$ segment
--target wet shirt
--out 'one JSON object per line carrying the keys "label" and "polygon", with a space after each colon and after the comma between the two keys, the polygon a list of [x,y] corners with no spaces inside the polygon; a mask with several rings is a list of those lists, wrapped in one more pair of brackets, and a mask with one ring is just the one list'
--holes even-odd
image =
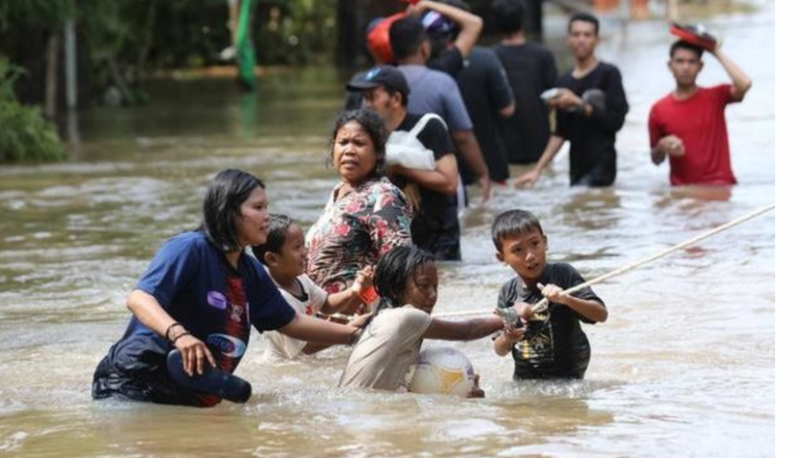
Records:
{"label": "wet shirt", "polygon": [[[414,216],[411,226],[411,231],[413,243],[429,251],[442,260],[460,260],[460,238],[457,202],[457,197],[453,195],[447,195],[419,186],[420,201],[418,213]],[[455,150],[446,127],[440,120],[434,118],[429,120],[416,137],[427,149],[431,150],[436,161],[449,154],[454,154]],[[396,130],[410,132],[423,116],[408,113]],[[399,186],[404,186],[408,181],[402,177],[398,177],[397,182]],[[449,253],[453,255],[456,259],[450,259]]]}
{"label": "wet shirt", "polygon": [[[590,344],[579,323],[595,323],[575,312],[567,306],[559,303],[550,303],[546,321],[528,321],[523,339],[512,346],[512,354],[516,364],[514,377],[522,379],[539,378],[582,378],[590,360]],[[498,297],[498,307],[503,308],[511,307],[517,302],[536,303],[544,297],[537,288],[527,289],[523,280],[517,276],[504,284]],[[543,284],[554,284],[566,289],[584,282],[583,278],[571,265],[564,263],[547,264],[539,282]],[[604,303],[589,287],[571,294],[578,298]]]}
{"label": "wet shirt", "polygon": [[[213,354],[219,368],[229,373],[233,372],[247,349],[251,324],[261,331],[276,329],[288,324],[296,313],[285,301],[261,265],[251,256],[242,254],[238,268],[231,267],[222,253],[200,232],[188,232],[172,238],[162,246],[135,288],[153,296],[169,315],[180,323],[198,339],[204,342]],[[123,354],[126,342],[145,339],[162,348],[165,356],[171,346],[165,339],[143,324],[134,315],[125,334],[109,355]],[[197,395],[198,405],[212,405],[220,402],[218,397]]]}
{"label": "wet shirt", "polygon": [[452,131],[459,131],[472,130],[473,126],[456,82],[452,77],[442,72],[419,65],[401,65],[397,67],[406,77],[410,90],[408,98],[408,112],[415,113],[434,113],[442,117]]}
{"label": "wet shirt", "polygon": [[389,309],[379,312],[366,328],[351,354],[338,386],[370,388],[394,391],[406,386],[409,369],[416,360],[423,340],[423,336],[432,322],[432,318],[429,314],[410,305]]}
{"label": "wet shirt", "polygon": [[616,134],[623,126],[625,117],[629,110],[619,70],[613,65],[601,62],[594,70],[579,79],[572,76],[573,69],[560,76],[556,83],[556,87],[568,88],[580,98],[588,89],[598,89],[604,92],[606,101],[605,109],[595,106],[591,116],[586,116],[582,113],[561,110],[557,111],[556,134],[570,142],[570,181],[572,185],[609,186],[615,182],[617,153],[615,148]]}
{"label": "wet shirt", "polygon": [[[474,125],[474,132],[480,147],[492,181],[503,182],[509,178],[508,159],[504,144],[499,131],[500,119],[499,111],[514,102],[514,95],[506,74],[496,54],[490,49],[476,46],[470,54],[465,66],[456,79],[468,111]],[[470,169],[464,164],[459,164],[459,169],[466,183],[471,182],[470,176],[465,176]]]}
{"label": "wet shirt", "polygon": [[410,226],[413,215],[411,207],[402,191],[385,178],[376,178],[365,181],[345,196],[335,199],[344,182],[336,185],[322,215],[308,231],[306,238],[308,253],[306,271],[310,279],[329,293],[342,291],[350,286],[357,276],[357,272],[367,266],[375,266],[381,256],[397,246],[411,244]]}
{"label": "wet shirt", "polygon": [[685,156],[677,158],[669,156],[670,168],[670,181],[672,185],[688,185],[692,184],[713,185],[731,185],[737,182],[732,170],[727,127],[724,112],[728,104],[733,103],[730,84],[724,84],[709,88],[699,88],[689,99],[679,100],[670,94],[661,99],[652,107],[649,117],[649,127],[650,145],[653,149],[661,138],[674,134],[682,140],[685,148]]}
{"label": "wet shirt", "polygon": [[459,49],[455,47],[441,51],[438,55],[427,62],[427,67],[436,70],[443,72],[454,78],[458,78],[459,74],[463,70],[465,65],[464,58]]}
{"label": "wet shirt", "polygon": [[513,164],[528,164],[539,160],[546,146],[550,136],[550,130],[548,110],[540,95],[548,89],[554,87],[558,75],[554,57],[551,51],[538,44],[526,43],[517,45],[498,45],[494,48],[507,73],[515,97],[516,105],[514,115],[501,121],[505,144],[509,161]]}
{"label": "wet shirt", "polygon": [[[284,298],[294,309],[296,313],[312,316],[321,310],[328,298],[328,293],[311,281],[307,274],[303,274],[295,279],[301,291],[300,296],[295,296],[293,293],[278,286],[279,291]],[[264,334],[267,338],[267,344],[271,353],[285,358],[293,358],[300,354],[308,342],[290,337],[276,331],[269,331]]]}

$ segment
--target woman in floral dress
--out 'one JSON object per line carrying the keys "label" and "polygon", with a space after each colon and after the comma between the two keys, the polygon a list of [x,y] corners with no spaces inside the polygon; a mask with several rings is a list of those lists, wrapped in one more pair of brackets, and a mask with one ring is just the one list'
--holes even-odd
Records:
{"label": "woman in floral dress", "polygon": [[356,277],[358,271],[367,266],[374,266],[382,255],[399,245],[411,245],[410,226],[413,211],[404,194],[384,176],[386,131],[380,118],[369,110],[355,110],[343,113],[335,123],[331,143],[332,166],[341,179],[334,188],[322,215],[308,231],[306,242],[308,250],[307,272],[313,281],[330,293],[338,292],[349,287]]}

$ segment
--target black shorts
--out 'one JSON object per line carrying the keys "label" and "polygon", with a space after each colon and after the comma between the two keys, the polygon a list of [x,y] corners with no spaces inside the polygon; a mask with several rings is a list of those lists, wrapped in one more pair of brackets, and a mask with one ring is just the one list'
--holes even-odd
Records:
{"label": "black shorts", "polygon": [[91,396],[95,399],[118,398],[137,401],[176,405],[201,406],[199,399],[194,393],[179,386],[169,377],[166,366],[166,357],[170,348],[146,335],[138,335],[125,338],[113,346],[99,364],[94,374]]}

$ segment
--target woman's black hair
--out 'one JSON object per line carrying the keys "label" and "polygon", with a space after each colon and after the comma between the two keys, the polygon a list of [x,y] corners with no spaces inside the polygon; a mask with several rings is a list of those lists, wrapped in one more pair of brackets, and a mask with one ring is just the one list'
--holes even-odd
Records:
{"label": "woman's black hair", "polygon": [[265,254],[269,252],[277,254],[280,254],[284,245],[289,226],[295,222],[285,214],[270,214],[269,223],[267,229],[267,241],[263,244],[252,247],[253,254],[262,264],[266,265],[264,258]]}
{"label": "woman's black hair", "polygon": [[383,309],[401,307],[405,305],[404,297],[408,279],[413,279],[416,269],[428,262],[435,262],[435,257],[427,251],[412,245],[398,246],[382,256],[375,269],[373,284],[380,298],[380,302],[376,311],[375,316]]}
{"label": "woman's black hair", "polygon": [[240,215],[240,207],[249,197],[253,190],[258,187],[265,189],[265,183],[249,173],[240,170],[228,169],[217,174],[212,181],[206,193],[203,205],[203,219],[201,228],[213,245],[223,252],[241,251],[243,247],[239,243],[235,222]]}
{"label": "woman's black hair", "polygon": [[376,159],[375,168],[370,176],[375,177],[383,176],[385,167],[386,147],[385,145],[388,137],[388,133],[381,118],[377,114],[370,110],[364,109],[356,109],[341,113],[335,122],[330,142],[330,157],[332,162],[333,151],[335,147],[335,143],[338,133],[343,126],[351,122],[357,122],[366,132],[372,141],[374,148]]}

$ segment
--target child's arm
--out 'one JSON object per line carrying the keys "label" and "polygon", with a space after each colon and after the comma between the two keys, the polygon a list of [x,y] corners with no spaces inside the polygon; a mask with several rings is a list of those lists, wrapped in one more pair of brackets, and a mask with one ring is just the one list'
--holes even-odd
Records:
{"label": "child's arm", "polygon": [[[302,350],[303,353],[307,355],[311,355],[328,348],[332,345],[331,344],[309,341]],[[366,313],[361,315],[358,315],[352,320],[348,323],[349,326],[353,326],[360,329],[364,328],[368,320],[372,315],[371,313]]]}
{"label": "child's arm", "polygon": [[426,338],[444,340],[473,340],[485,337],[503,328],[505,324],[499,316],[492,316],[485,318],[479,318],[463,321],[449,321],[433,318],[431,323],[427,330],[422,337]]}
{"label": "child's arm", "polygon": [[[595,322],[603,322],[607,320],[608,313],[604,305],[597,301],[589,300],[585,300],[571,295],[567,293],[559,286],[552,284],[544,285],[538,282],[537,286],[544,296],[552,302],[563,304],[567,306],[579,314],[588,319]],[[525,307],[524,314],[520,313],[521,318],[527,319],[532,313],[532,306]]]}
{"label": "child's arm", "polygon": [[499,356],[506,356],[511,350],[514,344],[523,338],[524,334],[524,328],[520,328],[510,329],[506,326],[502,332],[494,341],[494,347],[495,353]]}
{"label": "child's arm", "polygon": [[321,309],[322,313],[330,314],[335,313],[350,306],[354,305],[360,302],[360,294],[372,286],[373,270],[372,266],[368,266],[358,272],[357,276],[351,287],[343,291],[329,295]]}

